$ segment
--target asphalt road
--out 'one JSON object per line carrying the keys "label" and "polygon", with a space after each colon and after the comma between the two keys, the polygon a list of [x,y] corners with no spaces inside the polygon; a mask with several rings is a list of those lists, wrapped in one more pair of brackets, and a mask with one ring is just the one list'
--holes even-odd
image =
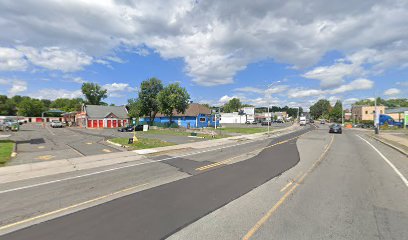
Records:
{"label": "asphalt road", "polygon": [[[364,133],[347,130],[341,135],[328,134],[324,127],[302,135],[298,140],[293,138],[307,131],[298,132],[269,141],[258,141],[205,154],[198,154],[183,158],[176,158],[90,177],[57,183],[22,191],[14,191],[0,195],[4,204],[0,208],[0,220],[2,224],[22,220],[13,218],[16,212],[22,213],[22,219],[57,208],[56,202],[60,201],[61,208],[73,202],[81,201],[125,187],[138,186],[150,181],[157,181],[156,186],[95,206],[57,218],[2,236],[1,239],[162,239],[167,237],[171,239],[242,239],[290,239],[404,239],[408,232],[404,227],[408,225],[408,188],[397,174],[371,146],[357,135],[361,135],[365,139]],[[408,164],[405,156],[369,139],[367,141],[393,163],[403,176],[408,176]],[[220,164],[202,171],[196,170],[210,164],[232,158],[236,159],[233,164]],[[246,155],[247,159],[236,158],[239,154],[260,148],[254,155]],[[29,182],[15,182],[13,187],[19,187]],[[159,156],[150,160],[162,160],[166,156]],[[57,176],[32,180],[43,181]],[[0,185],[0,192],[5,186]]]}
{"label": "asphalt road", "polygon": [[[14,234],[27,234],[24,232],[39,227],[43,229],[55,229],[42,224],[61,224],[59,221],[64,221],[60,226],[65,228],[69,225],[79,229],[63,231],[57,227],[55,233],[39,231],[29,238],[48,239],[44,236],[50,236],[54,239],[84,239],[84,233],[87,239],[136,239],[130,236],[138,235],[137,239],[159,239],[169,235],[184,226],[237,198],[293,166],[299,161],[294,138],[309,129],[305,130],[280,137],[268,142],[263,141],[247,144],[256,146],[260,144],[264,146],[277,143],[289,139],[293,139],[284,144],[281,144],[265,149],[259,154],[246,161],[240,161],[234,164],[216,167],[206,171],[196,171],[198,167],[207,165],[212,162],[190,160],[181,158],[172,159],[166,163],[162,162],[156,164],[165,164],[178,170],[187,171],[190,177],[185,178],[139,192],[90,208],[21,230],[1,237],[6,239]],[[105,219],[110,227],[103,227],[98,231],[87,231],[98,226],[103,226],[102,222],[89,221],[89,217],[93,218],[95,214],[99,215],[103,212],[105,216],[98,219]],[[4,194],[7,199],[21,199],[29,194],[23,190]],[[58,185],[34,189],[37,193],[34,198],[38,198],[47,187],[58,191]],[[62,191],[69,193],[79,194],[72,190],[85,183],[72,184]],[[85,222],[78,224],[72,224],[72,216],[86,214],[85,218],[79,217]],[[124,175],[129,176],[124,172],[115,174],[115,178],[120,178]],[[3,209],[7,215],[11,215],[14,209]],[[6,201],[18,211],[18,204]],[[122,217],[131,218],[125,221],[117,219]],[[116,211],[111,211],[104,208],[112,209]],[[52,204],[50,199],[47,204]],[[121,231],[124,235],[118,235]],[[80,181],[87,181],[85,178]],[[74,220],[79,223],[78,219]]]}

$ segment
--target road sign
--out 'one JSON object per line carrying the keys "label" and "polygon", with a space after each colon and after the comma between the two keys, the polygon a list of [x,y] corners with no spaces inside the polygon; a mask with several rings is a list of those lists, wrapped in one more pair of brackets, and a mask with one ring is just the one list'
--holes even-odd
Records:
{"label": "road sign", "polygon": [[408,124],[408,111],[405,111],[404,114],[404,127],[405,129]]}

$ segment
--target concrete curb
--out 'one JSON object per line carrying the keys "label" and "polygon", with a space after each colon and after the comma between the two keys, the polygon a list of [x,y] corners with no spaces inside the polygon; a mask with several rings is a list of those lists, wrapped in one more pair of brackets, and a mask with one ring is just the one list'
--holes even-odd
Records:
{"label": "concrete curb", "polygon": [[381,139],[377,137],[371,135],[367,135],[370,137],[390,147],[398,151],[404,155],[408,157],[408,152],[407,152],[404,150],[390,143],[383,139]]}
{"label": "concrete curb", "polygon": [[14,142],[13,151],[11,154],[11,156],[12,158],[17,156],[17,144],[18,143]]}
{"label": "concrete curb", "polygon": [[105,142],[112,145],[120,148],[124,148],[127,149],[128,147],[127,146],[112,142],[113,141],[107,140]]}

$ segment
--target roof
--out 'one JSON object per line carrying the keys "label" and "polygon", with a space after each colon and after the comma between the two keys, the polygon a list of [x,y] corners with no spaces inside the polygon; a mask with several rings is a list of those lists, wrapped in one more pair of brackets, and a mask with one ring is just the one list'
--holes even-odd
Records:
{"label": "roof", "polygon": [[[203,105],[196,103],[190,103],[184,114],[182,113],[177,113],[174,109],[173,111],[173,115],[174,117],[187,116],[197,116],[200,114],[210,115],[211,113],[211,109]],[[164,117],[165,115],[159,113],[155,116],[158,117]]]}
{"label": "roof", "polygon": [[386,114],[397,113],[405,113],[403,112],[408,111],[408,107],[402,107],[398,108],[386,109],[385,112]]}
{"label": "roof", "polygon": [[84,110],[89,118],[104,118],[110,114],[110,113],[114,114],[117,118],[119,118],[123,119],[128,118],[128,113],[125,107],[126,106],[111,106],[91,105],[84,105]]}

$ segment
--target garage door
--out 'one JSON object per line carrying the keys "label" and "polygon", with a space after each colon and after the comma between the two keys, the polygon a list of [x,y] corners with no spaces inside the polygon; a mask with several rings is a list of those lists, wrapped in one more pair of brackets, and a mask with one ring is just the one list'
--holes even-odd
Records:
{"label": "garage door", "polygon": [[88,120],[87,125],[88,128],[92,128],[92,120]]}
{"label": "garage door", "polygon": [[93,127],[96,128],[98,127],[98,121],[97,120],[93,120]]}
{"label": "garage door", "polygon": [[116,128],[117,126],[117,120],[113,120],[113,128]]}
{"label": "garage door", "polygon": [[99,120],[99,128],[103,128],[104,127],[103,124],[103,120]]}
{"label": "garage door", "polygon": [[112,128],[112,120],[107,120],[107,126],[108,128]]}

